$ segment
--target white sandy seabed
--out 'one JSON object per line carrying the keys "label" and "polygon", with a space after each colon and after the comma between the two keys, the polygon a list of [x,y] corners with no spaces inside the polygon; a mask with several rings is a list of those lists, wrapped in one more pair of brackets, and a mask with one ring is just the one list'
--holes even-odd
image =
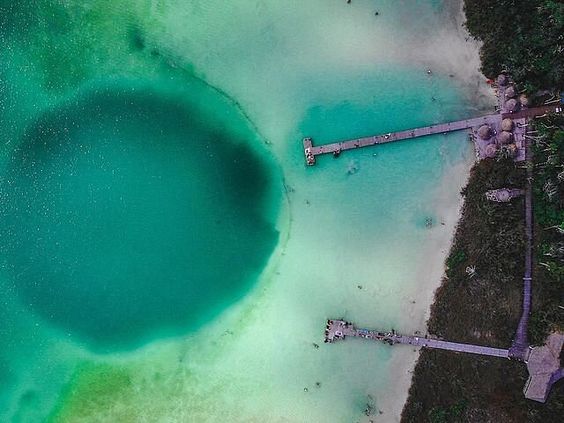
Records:
{"label": "white sandy seabed", "polygon": [[[198,74],[236,99],[266,139],[283,172],[287,193],[279,224],[281,242],[252,292],[194,335],[154,343],[133,353],[99,358],[102,362],[134,369],[133,389],[123,396],[116,392],[114,405],[99,412],[105,422],[127,409],[146,421],[246,422],[304,422],[397,421],[405,401],[417,352],[407,347],[394,347],[356,340],[330,345],[322,343],[326,318],[344,317],[365,327],[411,332],[425,329],[425,321],[435,288],[439,285],[461,202],[459,193],[473,161],[473,150],[464,133],[433,137],[342,154],[339,159],[322,158],[314,168],[305,168],[300,138],[306,134],[321,142],[400,129],[478,114],[492,102],[479,69],[478,48],[462,29],[460,2],[379,1],[332,1],[282,2],[209,0],[205,2],[179,2],[159,11],[165,30],[155,36],[179,62],[190,61]],[[370,417],[363,415],[368,403],[375,410]],[[431,230],[424,226],[428,216],[435,222]]]}

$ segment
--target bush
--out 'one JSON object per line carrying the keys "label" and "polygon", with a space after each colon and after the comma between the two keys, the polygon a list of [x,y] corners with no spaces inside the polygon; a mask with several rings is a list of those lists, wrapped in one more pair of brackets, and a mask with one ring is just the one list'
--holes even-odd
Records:
{"label": "bush", "polygon": [[460,264],[464,263],[466,259],[466,253],[462,250],[453,250],[448,257],[446,261],[447,270],[446,271],[447,276],[451,277],[456,269]]}

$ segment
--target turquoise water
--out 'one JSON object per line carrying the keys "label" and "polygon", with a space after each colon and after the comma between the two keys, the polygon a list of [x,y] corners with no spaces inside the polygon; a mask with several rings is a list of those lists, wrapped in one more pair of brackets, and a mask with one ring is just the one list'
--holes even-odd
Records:
{"label": "turquoise water", "polygon": [[[381,421],[397,420],[415,352],[359,342],[323,346],[322,335],[325,318],[344,316],[364,326],[421,331],[432,293],[438,282],[472,152],[463,134],[440,136],[321,158],[315,168],[305,168],[300,138],[307,135],[321,142],[400,129],[471,115],[482,106],[465,102],[483,82],[471,63],[477,63],[476,47],[464,41],[449,2],[431,1],[278,2],[257,0],[207,1],[92,0],[64,2],[0,2],[0,125],[3,137],[0,188],[0,304],[0,421],[290,421],[362,421],[367,402],[380,411],[369,418]],[[438,223],[431,231],[424,227],[427,216]]]}
{"label": "turquoise water", "polygon": [[229,299],[238,298],[260,272],[276,242],[277,232],[263,216],[272,176],[265,162],[239,138],[223,125],[220,117],[204,115],[192,105],[179,103],[180,98],[146,87],[121,83],[87,92],[38,118],[27,130],[6,171],[0,191],[3,219],[0,231],[3,242],[3,266],[22,302],[44,319],[99,348],[131,344],[157,330],[196,328]]}

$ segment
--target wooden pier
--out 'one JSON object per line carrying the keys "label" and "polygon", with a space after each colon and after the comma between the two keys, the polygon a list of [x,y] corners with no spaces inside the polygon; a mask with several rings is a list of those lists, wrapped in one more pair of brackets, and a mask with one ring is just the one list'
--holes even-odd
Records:
{"label": "wooden pier", "polygon": [[398,344],[403,344],[427,348],[444,350],[505,358],[509,358],[509,350],[469,344],[458,343],[440,340],[423,336],[408,336],[395,333],[395,331],[389,332],[385,332],[356,328],[352,323],[341,320],[328,320],[325,332],[325,342],[330,343],[350,337],[355,337],[369,339],[383,342],[391,345]]}
{"label": "wooden pier", "polygon": [[564,341],[564,333],[554,333],[549,336],[546,345],[532,348],[527,345],[517,355],[512,351],[515,347],[514,344],[510,350],[477,345],[451,342],[437,339],[431,336],[408,336],[399,334],[394,331],[386,332],[357,328],[352,323],[339,319],[335,320],[329,319],[326,324],[325,335],[325,343],[331,343],[353,337],[368,339],[383,342],[390,345],[403,344],[426,348],[436,349],[487,356],[512,359],[524,362],[527,366],[529,377],[523,391],[526,398],[540,402],[545,402],[553,385],[559,380],[564,378],[564,369],[560,364],[560,355]]}
{"label": "wooden pier", "polygon": [[480,117],[427,126],[379,135],[371,136],[326,144],[314,147],[312,138],[308,137],[303,139],[303,145],[304,153],[307,165],[312,166],[316,164],[316,156],[327,154],[340,155],[342,151],[350,150],[398,141],[416,138],[436,134],[446,134],[455,131],[474,129],[474,131],[479,127],[483,125],[487,125],[493,128],[497,128],[503,119],[509,117],[515,120],[517,119],[534,117],[543,115],[547,113],[562,113],[562,105],[556,104],[554,105],[525,109],[519,112],[513,113],[501,113],[491,114]]}

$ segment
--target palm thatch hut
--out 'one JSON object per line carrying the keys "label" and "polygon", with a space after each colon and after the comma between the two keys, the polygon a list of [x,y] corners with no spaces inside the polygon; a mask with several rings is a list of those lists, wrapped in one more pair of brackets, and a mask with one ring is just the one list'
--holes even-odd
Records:
{"label": "palm thatch hut", "polygon": [[505,91],[505,97],[508,98],[512,98],[516,96],[516,91],[514,87],[514,86],[510,85],[512,86],[507,87]]}
{"label": "palm thatch hut", "polygon": [[497,137],[498,142],[503,145],[511,143],[513,140],[513,134],[510,132],[503,130]]}
{"label": "palm thatch hut", "polygon": [[518,110],[519,104],[516,99],[509,99],[505,104],[505,106],[506,110],[510,112],[514,112]]}
{"label": "palm thatch hut", "polygon": [[506,75],[504,74],[500,74],[497,78],[497,83],[499,86],[503,86],[507,85],[508,81],[508,79]]}
{"label": "palm thatch hut", "polygon": [[491,128],[487,125],[482,125],[478,130],[478,135],[481,139],[485,140],[489,140],[492,136],[492,132]]}
{"label": "palm thatch hut", "polygon": [[488,144],[485,148],[485,156],[489,158],[492,158],[496,156],[497,152],[497,146],[494,144]]}
{"label": "palm thatch hut", "polygon": [[512,131],[514,126],[513,120],[510,118],[504,118],[501,123],[501,127],[502,131]]}

